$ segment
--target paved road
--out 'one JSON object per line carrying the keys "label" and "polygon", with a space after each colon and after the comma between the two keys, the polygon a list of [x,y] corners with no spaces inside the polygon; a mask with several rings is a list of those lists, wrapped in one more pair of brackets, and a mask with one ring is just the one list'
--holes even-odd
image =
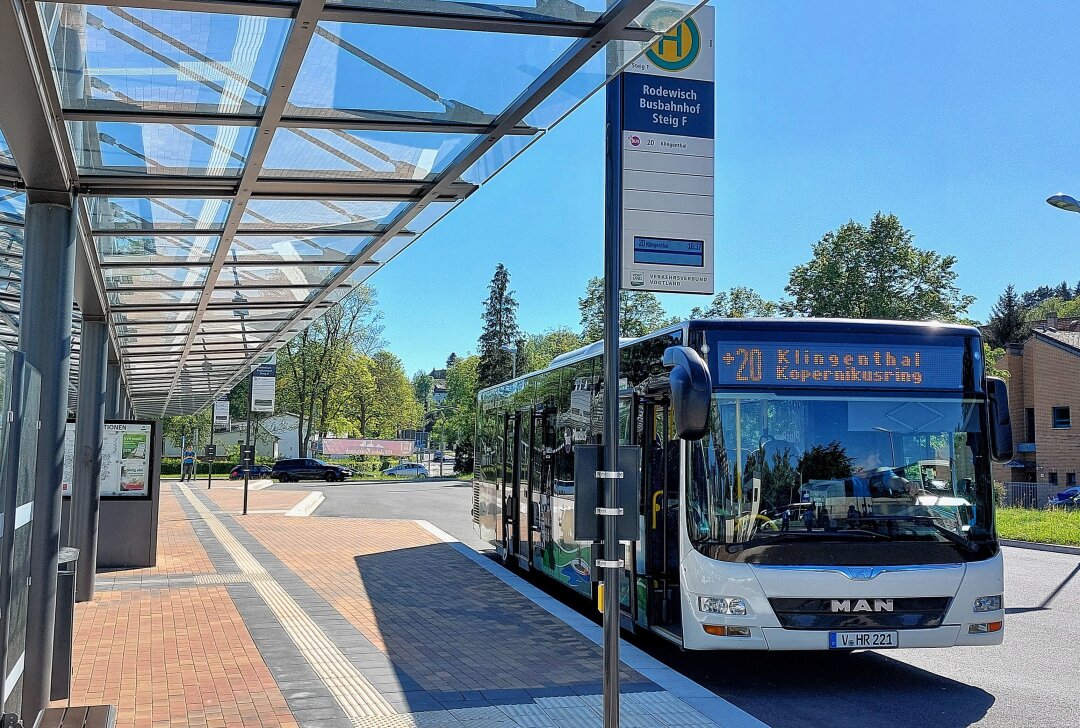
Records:
{"label": "paved road", "polygon": [[[864,728],[904,725],[946,728],[972,725],[1017,728],[1080,726],[1080,571],[1080,557],[1006,547],[1006,597],[1009,615],[1005,645],[999,648],[962,648],[851,653],[683,653],[658,640],[638,640],[651,654],[773,726]],[[287,486],[322,490],[328,498],[315,515],[426,519],[474,547],[484,548],[473,533],[470,515],[470,484],[451,480],[399,483]],[[589,606],[573,599],[567,603],[589,611]]]}

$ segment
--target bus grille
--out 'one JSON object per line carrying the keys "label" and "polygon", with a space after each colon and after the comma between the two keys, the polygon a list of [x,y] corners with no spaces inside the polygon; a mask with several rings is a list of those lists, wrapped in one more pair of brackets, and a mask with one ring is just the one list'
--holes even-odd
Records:
{"label": "bus grille", "polygon": [[[921,629],[941,626],[951,602],[951,597],[919,597],[914,598],[895,598],[891,600],[892,611],[876,610],[875,599],[787,598],[770,598],[770,603],[784,629],[803,630]],[[860,601],[872,611],[857,611]],[[835,611],[845,608],[849,611]]]}

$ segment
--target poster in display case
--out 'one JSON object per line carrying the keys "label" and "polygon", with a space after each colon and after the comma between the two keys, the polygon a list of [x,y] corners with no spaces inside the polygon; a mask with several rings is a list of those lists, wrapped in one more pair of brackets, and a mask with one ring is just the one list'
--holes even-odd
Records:
{"label": "poster in display case", "polygon": [[[151,460],[153,436],[153,423],[112,421],[104,423],[100,480],[100,497],[146,497],[150,495],[150,483],[152,476]],[[62,495],[71,496],[75,462],[75,423],[69,422],[66,427],[64,470],[62,485]]]}

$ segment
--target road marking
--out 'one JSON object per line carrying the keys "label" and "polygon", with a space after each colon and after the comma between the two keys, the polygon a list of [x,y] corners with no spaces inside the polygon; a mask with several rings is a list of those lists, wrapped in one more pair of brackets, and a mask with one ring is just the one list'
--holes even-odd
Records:
{"label": "road marking", "polygon": [[179,484],[181,492],[203,519],[213,534],[240,569],[241,573],[262,598],[313,670],[323,681],[348,718],[355,724],[366,718],[396,716],[397,712],[356,668],[312,619],[226,527],[192,492],[186,485]]}

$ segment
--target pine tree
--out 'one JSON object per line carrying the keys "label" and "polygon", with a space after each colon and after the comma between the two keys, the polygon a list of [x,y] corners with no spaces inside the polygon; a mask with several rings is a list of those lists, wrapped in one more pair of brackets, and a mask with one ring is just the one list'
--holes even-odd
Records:
{"label": "pine tree", "polygon": [[504,265],[499,263],[489,286],[489,295],[486,301],[482,317],[484,324],[478,344],[479,353],[478,380],[480,389],[511,379],[513,368],[512,354],[503,347],[517,347],[520,354],[522,336],[516,321],[516,311],[518,304],[509,288],[510,274]]}
{"label": "pine tree", "polygon": [[1055,295],[1065,301],[1071,300],[1072,296],[1072,293],[1070,288],[1066,281],[1062,281],[1059,285]]}
{"label": "pine tree", "polygon": [[448,369],[452,367],[459,359],[459,358],[455,352],[451,352],[451,354],[447,357],[446,362],[446,368]]}
{"label": "pine tree", "polygon": [[1003,347],[1009,343],[1020,343],[1028,336],[1028,325],[1026,321],[1026,310],[1022,305],[1020,297],[1016,293],[1014,286],[1009,285],[993,307],[987,330],[988,343],[995,348]]}

